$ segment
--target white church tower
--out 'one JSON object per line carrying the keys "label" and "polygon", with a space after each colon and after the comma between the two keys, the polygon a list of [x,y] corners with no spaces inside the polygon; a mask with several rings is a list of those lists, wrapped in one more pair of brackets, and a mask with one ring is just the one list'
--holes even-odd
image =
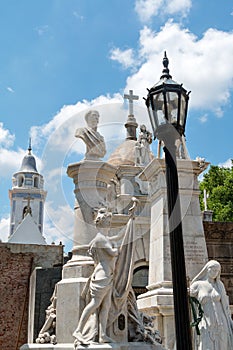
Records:
{"label": "white church tower", "polygon": [[10,233],[8,242],[15,243],[23,243],[46,244],[44,237],[42,236],[43,230],[44,204],[47,193],[44,189],[44,180],[42,175],[38,173],[35,158],[31,153],[31,143],[30,141],[27,155],[23,158],[20,170],[13,175],[12,182],[12,188],[9,192],[10,204],[11,204]]}

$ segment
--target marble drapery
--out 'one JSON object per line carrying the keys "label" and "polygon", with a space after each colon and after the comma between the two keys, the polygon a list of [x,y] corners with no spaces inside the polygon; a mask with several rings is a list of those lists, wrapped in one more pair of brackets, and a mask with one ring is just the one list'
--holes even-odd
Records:
{"label": "marble drapery", "polygon": [[190,295],[197,298],[201,305],[204,313],[201,321],[199,325],[200,331],[200,337],[196,336],[195,345],[195,350],[229,350],[233,349],[233,322],[231,318],[228,297],[227,297],[224,285],[220,279],[221,265],[216,261],[211,259],[204,267],[198,275],[192,280],[190,288]]}

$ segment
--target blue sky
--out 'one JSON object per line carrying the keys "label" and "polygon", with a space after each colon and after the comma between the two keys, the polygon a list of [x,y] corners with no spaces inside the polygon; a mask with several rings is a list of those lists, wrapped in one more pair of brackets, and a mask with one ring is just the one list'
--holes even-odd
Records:
{"label": "blue sky", "polygon": [[75,129],[84,123],[83,117],[88,108],[97,108],[101,114],[100,130],[109,145],[108,156],[111,152],[111,145],[119,142],[124,139],[124,123],[127,117],[127,105],[121,96],[131,88],[139,97],[139,101],[135,103],[135,115],[139,123],[144,123],[149,127],[149,121],[143,100],[147,93],[146,89],[151,87],[158,81],[161,74],[163,53],[166,49],[170,63],[169,68],[174,80],[182,82],[187,90],[191,90],[189,111],[186,132],[188,149],[192,159],[200,156],[215,165],[228,164],[232,156],[232,140],[233,52],[233,4],[229,1],[185,0],[97,0],[42,0],[38,1],[22,0],[9,0],[0,3],[0,168],[0,237],[6,241],[9,230],[9,217],[10,207],[8,197],[12,174],[18,170],[28,145],[28,137],[32,137],[33,154],[37,157],[38,170],[45,176],[45,186],[48,192],[44,234],[48,242],[62,240],[68,247],[72,246],[72,213],[73,189],[72,180],[66,177],[66,168],[69,163],[83,159],[84,146],[74,138]]}

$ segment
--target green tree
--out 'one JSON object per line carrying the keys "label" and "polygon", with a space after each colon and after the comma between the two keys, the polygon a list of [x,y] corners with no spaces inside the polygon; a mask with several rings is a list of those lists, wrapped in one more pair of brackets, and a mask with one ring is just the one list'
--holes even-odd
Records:
{"label": "green tree", "polygon": [[204,188],[207,193],[207,204],[208,210],[213,210],[213,221],[233,221],[233,159],[231,168],[225,168],[217,166],[211,166],[209,170],[204,176],[203,181],[200,182],[200,188],[201,192],[200,197],[200,201],[201,209],[204,210],[204,205],[203,201],[204,195]]}

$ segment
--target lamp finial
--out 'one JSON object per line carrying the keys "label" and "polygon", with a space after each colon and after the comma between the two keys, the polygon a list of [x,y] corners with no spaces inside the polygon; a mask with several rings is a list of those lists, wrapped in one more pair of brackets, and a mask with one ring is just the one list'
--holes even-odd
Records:
{"label": "lamp finial", "polygon": [[161,75],[160,79],[171,79],[172,77],[169,73],[169,67],[168,69],[169,61],[167,57],[166,51],[164,51],[164,53],[163,64],[164,68],[162,72],[162,77]]}

